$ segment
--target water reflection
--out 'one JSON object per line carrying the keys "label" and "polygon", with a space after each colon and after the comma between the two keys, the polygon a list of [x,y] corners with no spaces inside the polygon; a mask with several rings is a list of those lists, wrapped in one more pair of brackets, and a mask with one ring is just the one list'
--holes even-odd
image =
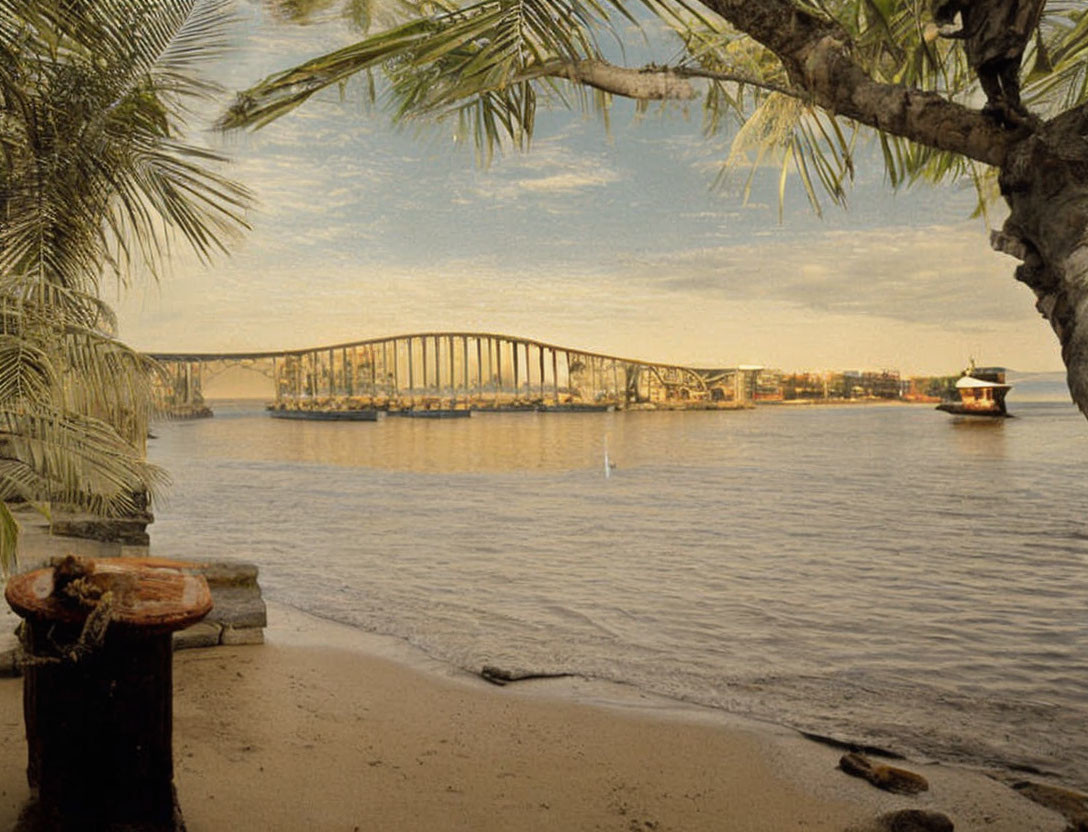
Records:
{"label": "water reflection", "polygon": [[975,457],[1004,458],[1006,451],[1006,419],[957,416],[950,420],[951,433],[953,437],[953,450],[959,455]]}
{"label": "water reflection", "polygon": [[281,421],[266,417],[257,401],[214,402],[216,417],[199,425],[199,440],[207,453],[238,460],[304,463],[435,473],[507,473],[513,471],[552,471],[601,470],[602,476],[605,447],[618,469],[628,470],[665,455],[674,463],[721,462],[735,456],[738,446],[721,440],[706,442],[705,427],[716,424],[725,435],[745,419],[745,413],[573,413],[561,414],[525,413],[475,413],[471,419],[425,420],[390,417],[377,423]]}

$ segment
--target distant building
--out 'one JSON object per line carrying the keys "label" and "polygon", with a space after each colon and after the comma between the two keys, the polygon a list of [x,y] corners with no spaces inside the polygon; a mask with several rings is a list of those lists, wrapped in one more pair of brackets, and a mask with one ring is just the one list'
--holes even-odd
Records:
{"label": "distant building", "polygon": [[696,370],[705,378],[710,401],[746,400],[752,402],[855,400],[898,400],[910,402],[938,402],[955,395],[956,376],[931,376],[903,378],[898,370],[864,371],[860,370],[787,372],[758,365],[742,365],[736,368],[716,370]]}
{"label": "distant building", "polygon": [[955,389],[956,376],[921,376],[911,378],[902,383],[902,398],[907,401],[933,403],[956,398]]}
{"label": "distant building", "polygon": [[830,374],[822,373],[804,372],[806,373],[796,373],[782,376],[783,399],[788,400],[822,400],[828,398],[828,383]]}
{"label": "distant building", "polygon": [[862,374],[862,384],[864,391],[864,397],[868,398],[891,399],[898,399],[900,392],[900,376],[898,370],[884,370],[877,372],[867,372]]}
{"label": "distant building", "polygon": [[776,369],[762,369],[753,374],[753,390],[751,398],[754,401],[782,401],[784,397],[781,371]]}

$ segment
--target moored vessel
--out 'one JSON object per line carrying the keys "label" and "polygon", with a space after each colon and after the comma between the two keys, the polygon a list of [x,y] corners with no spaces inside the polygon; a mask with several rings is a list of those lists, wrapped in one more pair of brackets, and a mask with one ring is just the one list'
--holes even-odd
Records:
{"label": "moored vessel", "polygon": [[467,408],[428,408],[420,407],[418,408],[406,408],[398,410],[392,410],[389,412],[393,415],[410,418],[448,419],[451,418],[470,418],[473,412]]}
{"label": "moored vessel", "polygon": [[615,404],[607,403],[575,402],[570,403],[552,404],[539,404],[536,409],[541,412],[570,413],[593,412],[614,412],[616,408]]}
{"label": "moored vessel", "polygon": [[1011,387],[1006,381],[1005,367],[976,367],[973,360],[955,384],[955,389],[959,397],[959,401],[944,401],[935,408],[956,415],[1004,418],[1010,415],[1007,411],[1005,398]]}
{"label": "moored vessel", "polygon": [[373,409],[333,410],[292,408],[278,408],[273,406],[266,409],[272,418],[285,419],[320,421],[358,421],[375,422],[385,416],[384,411]]}

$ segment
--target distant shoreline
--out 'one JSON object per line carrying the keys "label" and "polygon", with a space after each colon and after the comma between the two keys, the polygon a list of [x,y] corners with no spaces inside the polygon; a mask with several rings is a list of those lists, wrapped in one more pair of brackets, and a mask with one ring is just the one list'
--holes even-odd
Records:
{"label": "distant shoreline", "polygon": [[834,406],[895,406],[899,405],[916,406],[927,406],[934,407],[940,401],[925,402],[896,399],[862,398],[856,399],[830,398],[828,399],[801,399],[757,401],[753,402],[757,408],[767,406],[823,406],[827,405]]}

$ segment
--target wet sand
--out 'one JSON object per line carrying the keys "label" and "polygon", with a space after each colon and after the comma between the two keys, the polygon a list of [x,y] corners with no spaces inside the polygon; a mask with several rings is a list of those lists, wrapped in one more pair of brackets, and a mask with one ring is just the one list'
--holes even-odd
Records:
{"label": "wet sand", "polygon": [[[929,778],[930,791],[914,797],[891,795],[836,770],[841,751],[804,739],[790,730],[653,698],[626,687],[575,679],[524,681],[501,688],[413,653],[403,645],[272,605],[267,645],[181,651],[175,656],[175,780],[189,832],[233,830],[623,830],[737,830],[741,832],[863,829],[880,813],[901,808],[938,809],[953,818],[957,832],[1061,832],[1066,823],[983,774],[934,764],[898,763]],[[0,829],[10,829],[26,794],[20,679],[1,679],[0,692]]]}

